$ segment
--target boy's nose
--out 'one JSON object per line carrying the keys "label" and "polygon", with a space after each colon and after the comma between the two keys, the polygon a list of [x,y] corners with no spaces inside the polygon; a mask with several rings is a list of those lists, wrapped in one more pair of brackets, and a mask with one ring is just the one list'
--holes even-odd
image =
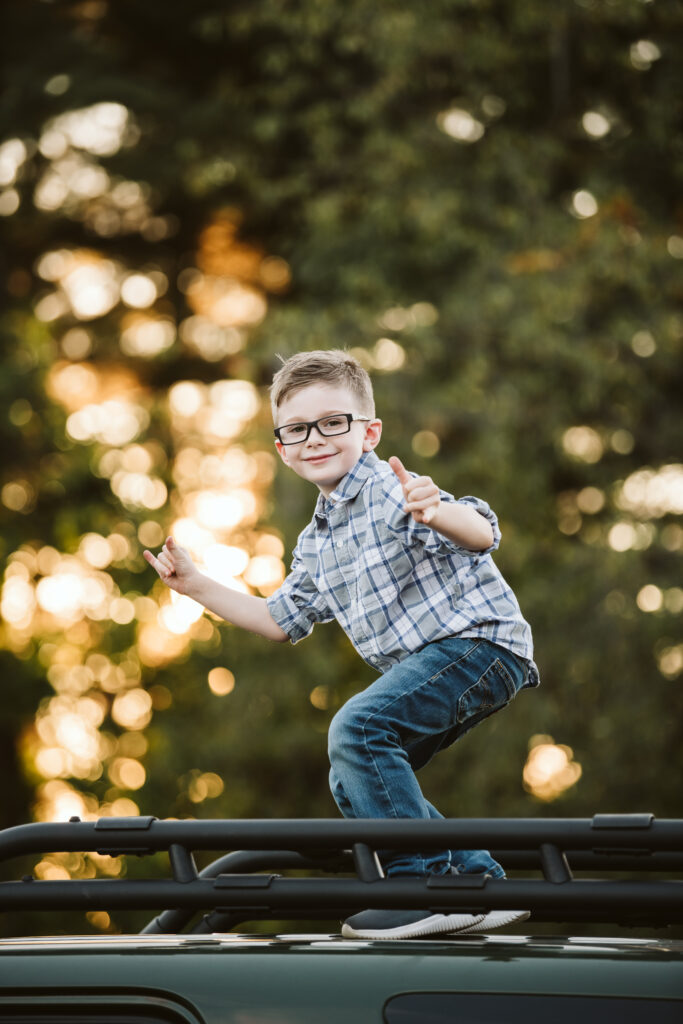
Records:
{"label": "boy's nose", "polygon": [[316,424],[311,427],[309,435],[306,441],[306,445],[324,443],[326,439],[324,435],[320,431]]}

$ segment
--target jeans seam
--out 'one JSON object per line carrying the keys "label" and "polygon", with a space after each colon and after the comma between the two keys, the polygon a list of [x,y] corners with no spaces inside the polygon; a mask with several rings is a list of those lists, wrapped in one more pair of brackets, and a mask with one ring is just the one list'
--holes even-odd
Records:
{"label": "jeans seam", "polygon": [[367,716],[361,728],[362,730],[363,742],[368,763],[371,763],[375,774],[380,783],[382,791],[385,795],[391,809],[393,817],[398,818],[398,814],[392,798],[378,765],[376,757],[371,753],[368,741],[366,728],[367,724],[374,715]]}
{"label": "jeans seam", "polygon": [[[373,767],[374,773],[379,780],[383,791],[391,808],[394,817],[398,817],[395,806],[378,765],[376,757],[371,753],[367,736],[367,727],[370,721],[380,713],[380,709],[377,710],[366,716],[361,728],[366,756]],[[427,679],[423,680],[409,692],[411,697],[419,690],[431,683],[443,673],[461,662],[471,655],[472,651],[476,649],[482,641],[476,639],[470,648],[458,658],[453,660],[447,665]],[[408,690],[384,705],[381,710],[383,713],[400,699],[408,695]],[[403,751],[406,747],[402,746]]]}
{"label": "jeans seam", "polygon": [[472,646],[464,653],[459,657],[451,661],[446,665],[441,668],[426,680],[425,683],[430,683],[437,679],[446,672],[451,670],[454,666],[458,665],[467,659],[484,641],[478,639],[473,641]]}

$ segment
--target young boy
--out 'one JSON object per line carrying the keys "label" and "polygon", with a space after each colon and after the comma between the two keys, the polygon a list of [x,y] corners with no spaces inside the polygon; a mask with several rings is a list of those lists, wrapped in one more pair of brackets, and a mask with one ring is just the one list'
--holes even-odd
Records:
{"label": "young boy", "polygon": [[[343,350],[303,352],[288,359],[272,379],[271,396],[277,450],[285,464],[320,490],[312,520],[298,538],[290,573],[279,589],[266,599],[229,589],[201,574],[183,549],[169,538],[157,558],[145,550],[145,557],[169,587],[190,596],[230,622],[276,641],[298,642],[310,633],[315,623],[337,619],[364,660],[382,674],[367,689],[351,698],[333,718],[329,731],[330,787],[344,817],[383,818],[436,818],[441,816],[422,794],[415,774],[432,756],[512,700],[519,690],[539,685],[530,632],[513,594],[490,557],[500,538],[496,517],[487,504],[474,496],[457,499],[437,487],[429,477],[409,474],[396,456],[384,463],[375,454],[383,426],[376,416],[370,377],[357,361]],[[367,910],[348,919],[341,930],[346,937],[397,938],[443,933],[481,931],[527,918],[527,911],[493,911],[486,915]],[[485,851],[439,851],[426,853],[382,852],[383,866],[388,876],[483,872],[500,879],[504,869]]]}

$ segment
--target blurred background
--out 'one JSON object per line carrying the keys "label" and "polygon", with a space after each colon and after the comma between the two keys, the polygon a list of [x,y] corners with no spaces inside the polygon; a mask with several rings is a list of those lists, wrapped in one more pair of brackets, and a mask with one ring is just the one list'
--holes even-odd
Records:
{"label": "blurred background", "polygon": [[[263,597],[279,586],[317,493],[276,462],[266,388],[282,356],[311,348],[348,347],[371,372],[385,431],[379,455],[395,454],[457,495],[479,494],[497,510],[504,537],[496,559],[533,627],[542,684],[435,761],[420,776],[429,798],[451,816],[589,816],[598,811],[680,815],[683,640],[681,396],[683,392],[682,7],[666,0],[441,0],[418,6],[387,0],[256,0],[244,4],[213,0],[8,0],[4,7],[0,150],[1,307],[0,500],[1,613],[0,824],[137,814],[182,817],[336,816],[327,788],[326,730],[337,707],[374,677],[335,624],[321,627],[297,648],[276,646],[223,624],[189,599],[172,597],[141,556],[171,532],[214,577]],[[39,878],[114,876],[127,869],[115,858],[53,854],[34,865]],[[81,917],[79,930],[117,930],[115,914]]]}

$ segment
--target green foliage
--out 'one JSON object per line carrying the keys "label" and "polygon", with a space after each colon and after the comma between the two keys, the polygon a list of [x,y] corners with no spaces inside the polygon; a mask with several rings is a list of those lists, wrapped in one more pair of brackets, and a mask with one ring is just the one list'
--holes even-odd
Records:
{"label": "green foliage", "polygon": [[[8,4],[6,86],[0,110],[0,140],[21,139],[27,155],[2,197],[15,188],[19,207],[3,219],[0,407],[1,489],[18,482],[28,497],[3,489],[0,550],[6,559],[26,544],[74,554],[86,533],[126,537],[127,551],[107,568],[122,595],[162,594],[142,558],[138,527],[152,520],[167,528],[180,508],[173,462],[179,441],[165,397],[175,381],[250,380],[264,393],[280,354],[338,345],[366,351],[385,428],[380,455],[395,454],[452,492],[481,494],[500,514],[504,540],[497,559],[534,630],[543,686],[438,759],[423,774],[430,797],[450,815],[567,814],[643,810],[679,814],[681,715],[680,467],[661,504],[624,502],[624,481],[680,463],[682,183],[680,7],[662,0],[562,0],[551,5],[532,0],[438,0],[418,8],[388,0],[223,3],[218,0],[24,3]],[[225,625],[163,665],[143,664],[140,686],[153,694],[154,714],[146,729],[145,786],[131,795],[104,776],[68,782],[99,801],[133,795],[142,814],[240,816],[334,815],[326,784],[325,731],[335,708],[373,677],[335,626],[322,627],[295,649],[274,647]],[[221,214],[233,220],[240,246],[287,262],[291,283],[270,290],[266,319],[248,329],[245,346],[211,360],[181,340],[148,357],[121,346],[127,311],[120,302],[86,321],[68,309],[48,320],[35,314],[52,287],[38,274],[42,255],[59,250],[89,250],[131,272],[163,273],[169,285],[153,309],[176,326],[196,312],[181,281],[206,248],[203,233]],[[57,360],[95,368],[103,380],[123,370],[135,380],[150,422],[140,435],[171,493],[167,504],[155,510],[123,505],[98,469],[107,443],[70,438],[50,377]],[[35,204],[36,187],[60,161],[43,142],[50,119],[104,102],[125,106],[131,120],[120,144],[107,154],[70,149],[109,175],[108,191],[136,182],[149,212],[136,222],[87,189],[48,206]],[[4,826],[32,815],[31,789],[44,782],[23,751],[40,701],[54,696],[46,671],[64,639],[43,627],[22,648],[5,633],[3,766],[14,796],[3,808]],[[572,748],[583,777],[548,804],[524,790],[521,774],[530,738],[540,734]],[[279,469],[259,526],[280,532],[290,550],[316,495]],[[84,655],[99,651],[118,664],[136,652],[136,622],[92,621]],[[239,439],[251,453],[271,445],[266,407]],[[187,795],[202,772],[220,775],[224,791],[197,804]],[[207,686],[208,671],[225,664],[236,676],[234,692],[219,698]],[[64,335],[85,325],[91,340],[81,356]],[[102,729],[116,739],[122,731],[107,712]],[[432,455],[418,436],[428,430],[439,440]]]}

